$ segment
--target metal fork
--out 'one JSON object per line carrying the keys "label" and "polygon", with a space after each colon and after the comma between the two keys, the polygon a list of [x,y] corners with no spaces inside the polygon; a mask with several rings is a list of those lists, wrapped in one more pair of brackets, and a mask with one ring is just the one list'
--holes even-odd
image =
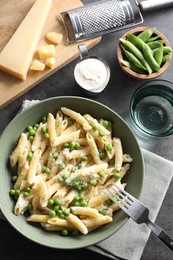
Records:
{"label": "metal fork", "polygon": [[122,188],[115,184],[113,184],[110,188],[103,192],[115,203],[128,215],[137,223],[139,224],[144,223],[154,232],[157,237],[161,240],[172,250],[173,250],[173,238],[172,238],[161,228],[157,225],[150,221],[148,217],[149,213],[149,209],[141,202],[134,197],[126,191],[122,189]]}

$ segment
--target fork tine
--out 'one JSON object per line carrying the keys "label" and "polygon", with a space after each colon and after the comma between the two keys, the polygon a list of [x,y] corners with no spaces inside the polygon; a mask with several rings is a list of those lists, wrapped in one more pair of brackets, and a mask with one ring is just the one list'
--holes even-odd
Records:
{"label": "fork tine", "polygon": [[133,202],[136,200],[133,196],[123,189],[116,184],[114,183],[113,185],[123,193],[129,198],[127,199],[129,199]]}
{"label": "fork tine", "polygon": [[115,194],[108,189],[109,190],[104,191],[105,194],[115,203],[125,212],[127,213],[127,207],[124,206],[124,202],[122,205],[120,202],[121,201],[122,202],[123,202],[120,198],[120,201],[119,201],[118,201],[114,198]]}
{"label": "fork tine", "polygon": [[111,187],[113,191],[119,195],[119,197],[121,200],[124,199],[128,207],[128,205],[131,205],[132,201],[130,200],[129,199],[126,195],[123,194],[124,189],[123,191],[122,188],[120,193],[119,188],[119,186],[115,186],[118,188],[116,190],[115,187]]}

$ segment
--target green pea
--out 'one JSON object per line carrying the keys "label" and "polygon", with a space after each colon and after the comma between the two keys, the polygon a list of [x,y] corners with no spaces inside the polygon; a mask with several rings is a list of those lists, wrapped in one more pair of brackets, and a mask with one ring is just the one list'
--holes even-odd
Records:
{"label": "green pea", "polygon": [[106,211],[105,210],[101,210],[98,212],[102,215],[106,215]]}
{"label": "green pea", "polygon": [[71,210],[70,208],[66,208],[63,212],[64,215],[67,216],[70,214]]}
{"label": "green pea", "polygon": [[80,199],[80,197],[79,196],[75,196],[73,200],[75,202],[79,201]]}
{"label": "green pea", "polygon": [[77,236],[79,233],[79,231],[77,230],[73,230],[72,233],[73,236]]}
{"label": "green pea", "polygon": [[111,199],[108,199],[106,202],[107,205],[110,206],[114,203],[113,202]]}
{"label": "green pea", "polygon": [[97,184],[97,180],[95,179],[91,179],[90,183],[92,186],[96,186]]}
{"label": "green pea", "polygon": [[106,158],[106,153],[105,152],[101,152],[100,155],[100,159],[102,159],[102,160]]}
{"label": "green pea", "polygon": [[159,65],[156,61],[153,56],[153,54],[149,46],[147,44],[143,46],[144,57],[145,57],[148,62],[150,66],[153,71],[157,71],[160,70],[160,66]]}
{"label": "green pea", "polygon": [[57,214],[60,215],[64,212],[60,209],[58,211],[57,209]]}
{"label": "green pea", "polygon": [[92,125],[92,129],[95,131],[99,129],[98,128],[96,125]]}
{"label": "green pea", "polygon": [[70,144],[68,143],[64,143],[63,146],[63,148],[69,148],[70,146]]}
{"label": "green pea", "polygon": [[28,204],[27,209],[30,211],[34,210],[33,209],[33,205],[32,204]]}
{"label": "green pea", "polygon": [[82,164],[80,163],[79,163],[76,165],[78,169],[81,169],[82,168]]}
{"label": "green pea", "polygon": [[112,158],[109,162],[109,165],[114,165],[115,164],[115,160],[113,159]]}
{"label": "green pea", "polygon": [[57,206],[53,206],[55,207],[53,208],[56,213],[58,213],[58,212],[60,208],[60,206],[59,205],[55,205]]}
{"label": "green pea", "polygon": [[25,189],[26,190],[24,191],[29,193],[31,189],[30,187],[26,187]]}
{"label": "green pea", "polygon": [[120,173],[119,172],[115,172],[113,175],[116,180],[120,179]]}
{"label": "green pea", "polygon": [[61,200],[58,198],[57,197],[54,201],[54,205],[57,206],[55,205],[60,205],[61,204]]}
{"label": "green pea", "polygon": [[80,143],[78,142],[76,142],[74,148],[77,149],[80,147]]}
{"label": "green pea", "polygon": [[63,163],[59,163],[59,166],[60,170],[64,169],[66,167],[65,163],[61,162]]}
{"label": "green pea", "polygon": [[74,204],[74,206],[80,206],[80,202],[79,201],[75,201]]}
{"label": "green pea", "polygon": [[81,193],[79,196],[80,199],[84,199],[85,196],[83,196],[85,195]]}
{"label": "green pea", "polygon": [[111,144],[108,144],[106,147],[107,151],[112,151],[113,148]]}
{"label": "green pea", "polygon": [[156,30],[155,26],[154,28],[149,28],[140,33],[139,33],[137,37],[144,41],[145,42],[149,40],[149,39],[155,31]]}
{"label": "green pea", "polygon": [[34,140],[34,136],[29,136],[29,140],[32,142]]}
{"label": "green pea", "polygon": [[65,181],[69,176],[67,175],[69,174],[64,173],[62,177]]}
{"label": "green pea", "polygon": [[47,122],[47,116],[45,115],[41,117],[41,121],[44,123]]}
{"label": "green pea", "polygon": [[105,176],[105,172],[104,171],[100,171],[99,175],[101,178]]}
{"label": "green pea", "polygon": [[56,212],[53,210],[49,210],[48,213],[49,216],[52,217],[56,216]]}
{"label": "green pea", "polygon": [[47,126],[46,128],[45,126],[41,128],[41,130],[44,134],[45,133],[48,131]]}
{"label": "green pea", "polygon": [[64,236],[68,236],[69,233],[67,229],[63,229],[61,232],[61,235]]}
{"label": "green pea", "polygon": [[24,197],[25,197],[29,196],[29,192],[24,191],[26,192],[23,193]]}
{"label": "green pea", "polygon": [[60,154],[60,152],[58,151],[54,151],[52,154],[53,158],[58,158]]}
{"label": "green pea", "polygon": [[65,219],[66,218],[65,214],[61,213],[63,214],[61,214],[58,216],[62,219]]}
{"label": "green pea", "polygon": [[44,133],[43,137],[46,139],[50,138],[49,137],[49,134],[48,133]]}
{"label": "green pea", "polygon": [[15,190],[14,189],[10,189],[9,194],[12,196],[16,195],[15,194]]}
{"label": "green pea", "polygon": [[54,200],[53,199],[49,199],[48,201],[48,205],[51,206],[55,205],[54,204]]}
{"label": "green pea", "polygon": [[50,173],[51,172],[50,168],[46,166],[42,166],[42,172],[45,173]]}
{"label": "green pea", "polygon": [[27,154],[27,158],[30,159],[33,157],[33,153],[32,152],[28,152]]}
{"label": "green pea", "polygon": [[29,135],[31,136],[35,136],[36,131],[32,128],[32,129],[29,130]]}
{"label": "green pea", "polygon": [[70,125],[74,123],[74,119],[70,118],[68,120],[68,124]]}
{"label": "green pea", "polygon": [[104,120],[102,123],[102,124],[106,129],[108,127],[109,123],[107,120]]}
{"label": "green pea", "polygon": [[37,129],[39,128],[39,124],[38,123],[34,125],[34,128]]}
{"label": "green pea", "polygon": [[16,182],[18,177],[17,175],[13,176],[12,176],[11,180],[13,181],[11,182]]}
{"label": "green pea", "polygon": [[71,150],[75,149],[75,144],[77,144],[73,141],[72,141],[69,146]]}
{"label": "green pea", "polygon": [[105,135],[103,131],[99,131],[99,136],[103,137]]}
{"label": "green pea", "polygon": [[20,194],[20,190],[18,189],[16,190],[15,191],[15,196],[19,196]]}
{"label": "green pea", "polygon": [[82,187],[81,185],[82,189],[86,189],[88,187],[88,183],[87,182],[83,182]]}
{"label": "green pea", "polygon": [[88,159],[89,158],[85,155],[84,155],[81,157],[82,161],[87,161]]}
{"label": "green pea", "polygon": [[155,52],[154,57],[159,66],[161,65],[163,58],[163,46],[160,46],[160,48],[157,48],[159,49]]}
{"label": "green pea", "polygon": [[28,132],[29,131],[34,128],[30,125],[27,127]]}
{"label": "green pea", "polygon": [[80,204],[81,207],[87,207],[88,204],[86,200],[82,200]]}

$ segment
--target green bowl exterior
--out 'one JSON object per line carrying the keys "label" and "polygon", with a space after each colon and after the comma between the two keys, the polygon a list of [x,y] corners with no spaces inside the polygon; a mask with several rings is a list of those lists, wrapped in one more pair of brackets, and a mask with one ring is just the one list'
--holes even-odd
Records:
{"label": "green bowl exterior", "polygon": [[9,165],[9,156],[14,148],[21,133],[25,130],[28,125],[32,125],[40,121],[41,117],[49,112],[54,113],[62,107],[67,107],[79,112],[82,114],[88,113],[97,118],[104,118],[112,121],[113,125],[113,136],[117,136],[121,138],[122,144],[124,149],[124,153],[128,153],[135,159],[128,174],[125,176],[123,181],[128,183],[127,190],[136,197],[139,198],[143,186],[144,168],[143,158],[137,141],[133,133],[123,119],[112,110],[104,105],[92,100],[84,98],[71,96],[67,96],[63,97],[58,97],[47,99],[36,104],[17,115],[6,128],[2,134],[0,140],[0,152],[1,156],[0,173],[1,177],[0,188],[0,207],[4,215],[11,225],[23,235],[29,239],[44,246],[60,249],[74,249],[86,247],[97,243],[107,238],[117,231],[127,222],[128,218],[126,214],[120,210],[114,214],[113,222],[103,226],[85,235],[80,235],[76,237],[69,236],[63,237],[55,232],[50,232],[46,231],[38,224],[27,223],[25,215],[15,216],[13,212],[14,204],[8,193],[11,187],[11,180],[12,170]]}

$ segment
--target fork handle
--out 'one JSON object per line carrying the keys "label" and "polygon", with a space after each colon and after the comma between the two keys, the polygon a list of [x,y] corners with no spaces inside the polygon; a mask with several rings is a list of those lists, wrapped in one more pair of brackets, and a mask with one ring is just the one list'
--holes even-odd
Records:
{"label": "fork handle", "polygon": [[172,236],[170,236],[160,227],[154,223],[152,222],[148,219],[148,221],[146,223],[150,229],[154,232],[157,237],[163,242],[173,251],[173,238],[170,237]]}
{"label": "fork handle", "polygon": [[169,248],[173,250],[173,238],[170,237],[166,232],[162,230],[158,237],[158,238],[164,242]]}

